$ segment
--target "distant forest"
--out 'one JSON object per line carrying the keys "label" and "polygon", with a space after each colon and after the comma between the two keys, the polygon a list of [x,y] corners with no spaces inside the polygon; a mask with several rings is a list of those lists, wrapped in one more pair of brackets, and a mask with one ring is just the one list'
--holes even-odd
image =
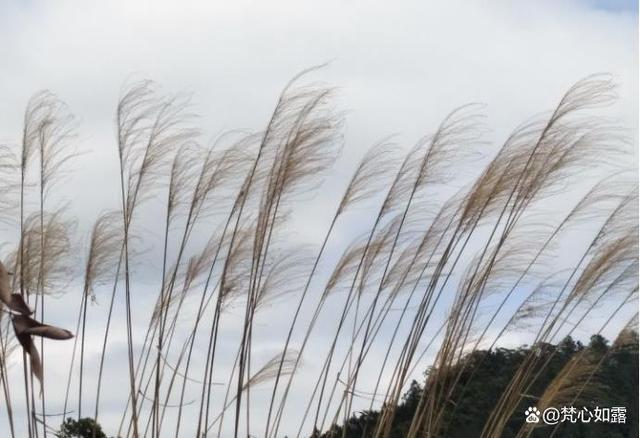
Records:
{"label": "distant forest", "polygon": [[[536,347],[548,365],[542,369],[539,375],[508,422],[503,434],[503,438],[525,436],[529,431],[524,412],[530,406],[536,406],[547,390],[572,368],[577,375],[576,358],[580,357],[582,370],[581,384],[561,389],[555,395],[554,407],[573,406],[579,409],[583,407],[626,407],[626,420],[625,424],[599,423],[560,423],[557,427],[537,424],[530,437],[587,438],[622,438],[638,436],[638,332],[630,331],[624,346],[612,345],[601,335],[592,335],[587,346],[568,336],[556,345],[546,344]],[[516,349],[501,348],[475,351],[465,359],[467,364],[452,395],[448,400],[450,408],[446,411],[442,429],[435,436],[451,438],[470,438],[479,436],[489,415],[525,357],[532,351],[532,347],[523,346]],[[394,438],[406,437],[424,390],[423,384],[413,381],[397,410],[390,436]],[[375,410],[356,413],[351,416],[346,426],[346,437],[351,438],[373,437],[380,412]],[[315,435],[323,438],[343,436],[343,426],[336,426],[333,431]],[[457,375],[453,369],[451,375]]]}

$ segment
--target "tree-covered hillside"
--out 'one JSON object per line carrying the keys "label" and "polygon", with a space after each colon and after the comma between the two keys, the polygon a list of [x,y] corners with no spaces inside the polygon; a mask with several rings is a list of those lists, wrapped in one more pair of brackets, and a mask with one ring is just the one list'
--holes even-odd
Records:
{"label": "tree-covered hillside", "polygon": [[[632,342],[627,341],[624,346],[612,345],[600,335],[594,335],[587,346],[568,337],[557,345],[545,344],[536,348],[543,357],[542,363],[548,363],[539,374],[531,388],[523,396],[520,406],[508,421],[503,438],[525,436],[528,431],[524,413],[528,406],[538,406],[541,397],[548,397],[547,388],[554,385],[563,387],[549,405],[559,409],[563,406],[586,407],[592,410],[596,407],[626,407],[626,419],[624,424],[602,423],[562,422],[556,427],[539,423],[530,436],[535,437],[582,438],[617,438],[638,436],[638,364],[637,333],[631,331]],[[498,400],[527,354],[532,352],[531,347],[524,346],[517,349],[498,348],[490,351],[477,351],[465,358],[459,368],[451,371],[450,376],[458,379],[454,392],[448,399],[449,406],[440,422],[441,428],[433,436],[452,438],[470,438],[480,436],[486,421]],[[406,436],[424,391],[423,386],[414,380],[397,410],[390,437],[401,438]],[[373,437],[380,410],[356,413],[348,420],[346,436],[350,438]],[[331,432],[315,435],[324,438],[342,435],[342,427],[338,426]],[[585,371],[579,379],[575,378],[577,373],[576,358],[580,359]]]}

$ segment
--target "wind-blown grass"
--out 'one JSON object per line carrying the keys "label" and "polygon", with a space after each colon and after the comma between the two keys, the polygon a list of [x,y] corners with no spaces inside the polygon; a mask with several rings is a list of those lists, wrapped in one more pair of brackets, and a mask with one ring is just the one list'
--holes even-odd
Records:
{"label": "wind-blown grass", "polygon": [[[0,274],[0,380],[11,437],[52,435],[48,404],[63,405],[63,416],[91,415],[100,422],[105,368],[110,356],[110,336],[120,328],[117,302],[122,303],[127,362],[112,364],[129,380],[120,423],[103,426],[123,437],[185,436],[185,423],[196,436],[282,436],[282,429],[299,437],[340,430],[336,425],[349,419],[357,407],[381,409],[374,426],[364,430],[363,437],[389,437],[401,397],[415,372],[429,369],[408,436],[441,436],[446,430],[445,411],[464,395],[470,380],[460,381],[484,360],[466,361],[469,354],[498,345],[505,336],[528,328],[533,345],[478,434],[498,438],[530,387],[549,364],[535,351],[586,326],[596,309],[606,320],[598,330],[619,331],[621,340],[635,325],[616,323],[638,303],[638,264],[637,169],[626,166],[632,147],[603,114],[615,100],[614,87],[608,75],[591,75],[572,86],[549,113],[519,125],[491,157],[485,136],[487,122],[478,104],[456,108],[406,152],[386,138],[366,151],[335,199],[329,224],[318,231],[319,248],[297,245],[289,237],[291,217],[325,182],[344,148],[343,115],[332,106],[333,89],[309,80],[314,71],[305,71],[289,82],[280,95],[264,129],[254,133],[229,132],[205,147],[186,95],[164,96],[150,80],[128,85],[117,104],[115,146],[119,175],[111,184],[120,195],[120,207],[99,213],[87,239],[80,239],[75,218],[66,216],[73,195],[61,193],[62,179],[81,158],[74,144],[75,120],[58,98],[47,92],[36,93],[26,108],[21,145],[0,147],[0,220],[8,223]],[[580,394],[597,389],[597,364],[575,355],[548,386],[538,402],[541,407],[578,400]],[[39,353],[31,336],[65,340],[72,332],[46,324],[45,296],[62,301],[76,325],[72,352],[66,363],[49,364]],[[141,282],[136,269],[145,246],[145,225],[151,219],[161,231],[153,244],[163,255],[153,271],[154,304],[150,310],[134,305]],[[45,392],[47,366],[65,367],[65,395]],[[277,307],[281,334],[274,328],[264,349],[260,317]],[[345,243],[336,232],[347,216],[358,217],[358,231]],[[16,393],[23,392],[27,425],[17,424]],[[101,350],[98,369],[86,368],[87,348]],[[148,219],[145,204],[160,205],[161,215]],[[21,346],[23,379],[9,365],[18,361]],[[304,382],[297,377],[309,361],[314,366]],[[102,332],[100,339],[88,334],[93,326]],[[265,348],[276,348],[265,361]],[[533,433],[523,425],[521,437]]]}

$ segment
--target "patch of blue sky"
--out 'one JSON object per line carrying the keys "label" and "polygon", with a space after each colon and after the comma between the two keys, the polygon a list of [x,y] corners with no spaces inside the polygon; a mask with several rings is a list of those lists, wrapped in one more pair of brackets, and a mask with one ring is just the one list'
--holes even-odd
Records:
{"label": "patch of blue sky", "polygon": [[635,0],[580,0],[583,2],[596,9],[612,12],[629,13],[638,14],[639,2]]}

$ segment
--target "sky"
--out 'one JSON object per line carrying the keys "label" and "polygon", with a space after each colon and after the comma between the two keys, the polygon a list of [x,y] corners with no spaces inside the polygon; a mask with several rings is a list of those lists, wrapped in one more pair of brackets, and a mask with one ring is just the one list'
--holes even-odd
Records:
{"label": "sky", "polygon": [[[329,182],[296,218],[292,233],[299,242],[316,244],[327,224],[339,184],[368,146],[390,135],[405,149],[432,130],[451,109],[470,102],[482,102],[491,128],[489,138],[498,142],[520,123],[553,107],[567,87],[591,73],[610,72],[618,86],[619,101],[606,113],[627,129],[629,137],[638,144],[638,3],[626,0],[483,1],[321,1],[128,1],[0,1],[0,143],[15,144],[19,142],[23,111],[30,96],[40,89],[50,89],[78,116],[77,147],[84,154],[66,183],[75,189],[69,211],[78,218],[82,232],[99,211],[118,206],[116,147],[114,141],[114,116],[117,99],[128,81],[144,78],[155,80],[166,92],[189,92],[205,141],[231,129],[258,130],[264,126],[283,86],[294,75],[307,67],[328,63],[313,76],[336,88],[335,105],[345,113],[345,149]],[[119,420],[123,380],[117,363],[109,363],[106,371],[114,383],[105,391],[104,420],[110,432]],[[61,391],[64,371],[48,367],[49,391]],[[112,338],[113,362],[126,359],[124,335]],[[74,320],[65,304],[53,305],[52,313],[61,325]],[[135,308],[149,308],[149,294],[142,293],[134,299]],[[353,224],[338,231],[337,247],[355,230]],[[46,354],[65,356],[67,345],[46,350]],[[0,432],[6,425],[6,417],[0,414]],[[3,232],[7,241],[15,240],[8,230]]]}

